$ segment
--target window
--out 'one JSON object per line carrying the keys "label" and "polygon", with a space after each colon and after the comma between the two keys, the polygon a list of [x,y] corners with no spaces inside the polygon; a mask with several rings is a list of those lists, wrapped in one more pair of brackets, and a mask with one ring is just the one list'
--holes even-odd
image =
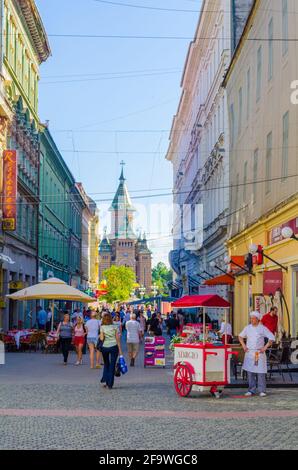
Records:
{"label": "window", "polygon": [[258,169],[258,154],[259,150],[257,148],[254,152],[253,169],[253,196],[254,202],[256,202],[257,188]]}
{"label": "window", "polygon": [[246,202],[247,192],[247,176],[248,162],[246,161],[244,165],[244,169],[243,186],[243,202]]}
{"label": "window", "polygon": [[267,136],[266,156],[266,177],[265,189],[267,195],[271,190],[271,179],[272,173],[271,175],[272,161],[272,132],[270,132]]}
{"label": "window", "polygon": [[248,121],[250,114],[250,92],[251,84],[250,71],[250,67],[247,72],[247,102],[246,117]]}
{"label": "window", "polygon": [[268,28],[268,73],[268,78],[269,82],[272,78],[273,76],[273,18],[271,18]]}
{"label": "window", "polygon": [[282,52],[283,56],[287,53],[288,49],[288,0],[282,0],[282,48]]}
{"label": "window", "polygon": [[242,86],[239,90],[238,94],[239,104],[239,117],[238,124],[238,135],[242,134],[241,133],[242,127],[242,119],[243,103],[243,99]]}
{"label": "window", "polygon": [[259,101],[261,96],[261,90],[262,72],[262,46],[260,46],[257,52],[257,72],[256,91],[256,101]]}
{"label": "window", "polygon": [[282,158],[282,177],[285,179],[288,175],[288,156],[289,136],[289,112],[287,112],[283,117],[283,137]]}

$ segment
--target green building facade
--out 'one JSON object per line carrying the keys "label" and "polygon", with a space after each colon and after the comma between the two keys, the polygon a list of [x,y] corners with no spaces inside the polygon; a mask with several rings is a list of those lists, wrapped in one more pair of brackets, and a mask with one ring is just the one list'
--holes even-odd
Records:
{"label": "green building facade", "polygon": [[76,287],[80,287],[81,281],[81,250],[82,228],[82,212],[85,204],[75,185],[75,180],[63,159],[47,127],[40,134],[40,169],[39,174],[40,202],[38,232],[39,281],[55,276]]}

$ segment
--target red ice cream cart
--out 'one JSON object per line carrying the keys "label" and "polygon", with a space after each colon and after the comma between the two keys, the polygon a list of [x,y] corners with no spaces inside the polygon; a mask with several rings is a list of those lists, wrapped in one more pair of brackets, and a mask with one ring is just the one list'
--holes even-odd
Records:
{"label": "red ice cream cart", "polygon": [[[227,385],[230,381],[230,362],[232,355],[237,353],[232,351],[231,345],[218,343],[207,342],[203,333],[203,340],[190,343],[187,342],[174,344],[174,383],[176,391],[181,397],[187,397],[192,390],[201,392],[210,391],[212,396],[219,398],[221,392],[218,387]],[[172,307],[181,309],[188,308],[203,308],[203,332],[205,333],[206,321],[205,323],[206,309],[211,308],[224,309],[226,321],[230,305],[226,300],[216,295],[194,295],[192,296],[185,296],[178,300],[172,303]]]}

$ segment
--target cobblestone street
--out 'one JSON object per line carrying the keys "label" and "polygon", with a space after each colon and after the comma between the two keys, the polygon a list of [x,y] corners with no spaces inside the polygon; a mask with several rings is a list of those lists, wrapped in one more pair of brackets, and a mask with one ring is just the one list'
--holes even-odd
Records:
{"label": "cobblestone street", "polygon": [[68,367],[62,367],[60,355],[33,353],[11,353],[6,355],[6,365],[0,368],[1,391],[0,396],[0,424],[1,428],[0,449],[7,449],[171,449],[298,449],[297,437],[298,411],[296,389],[270,389],[267,399],[258,398],[246,399],[242,398],[244,390],[226,389],[221,400],[216,400],[194,392],[190,398],[182,399],[177,396],[173,386],[171,369],[144,369],[140,355],[135,369],[129,368],[129,373],[116,380],[114,390],[108,391],[100,387],[99,378],[102,372],[95,369],[90,371],[87,355],[84,359],[84,366],[74,367],[75,357],[72,352]]}

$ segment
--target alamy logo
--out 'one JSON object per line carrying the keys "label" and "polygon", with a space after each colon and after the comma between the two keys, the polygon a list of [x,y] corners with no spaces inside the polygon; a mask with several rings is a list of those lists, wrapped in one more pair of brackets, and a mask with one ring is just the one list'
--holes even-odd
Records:
{"label": "alamy logo", "polygon": [[4,365],[5,363],[5,347],[3,342],[1,340],[0,343],[0,365]]}

